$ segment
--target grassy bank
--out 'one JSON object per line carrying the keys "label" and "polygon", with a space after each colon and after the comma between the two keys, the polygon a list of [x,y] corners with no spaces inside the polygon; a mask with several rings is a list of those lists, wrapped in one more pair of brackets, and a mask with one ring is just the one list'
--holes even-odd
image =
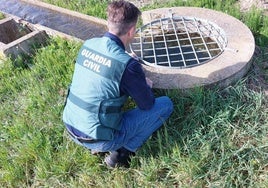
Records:
{"label": "grassy bank", "polygon": [[[252,68],[246,76],[234,85],[222,90],[216,88],[208,90],[203,88],[198,88],[190,92],[182,93],[178,90],[156,91],[156,95],[166,94],[171,97],[175,109],[173,115],[160,130],[153,135],[137,153],[132,162],[130,169],[109,169],[102,163],[103,157],[91,155],[89,151],[75,144],[67,138],[61,118],[67,87],[71,80],[76,54],[81,44],[76,42],[53,38],[47,46],[37,50],[36,55],[18,60],[15,65],[9,60],[0,65],[0,116],[1,122],[0,141],[0,187],[222,187],[268,187],[268,103],[267,98],[256,83],[252,88],[252,84],[258,81],[258,73]],[[261,11],[255,10],[246,14],[241,13],[232,5],[234,1],[221,2],[200,0],[200,1],[175,2],[170,1],[169,7],[186,3],[201,3],[196,5],[225,11],[239,18],[249,25],[253,31],[259,45],[265,44],[265,22],[260,23],[258,15]],[[96,16],[103,17],[106,1],[62,1],[58,0],[53,2],[71,9],[76,5],[80,12],[85,12],[96,7]],[[263,61],[267,61],[268,51],[264,49],[265,54],[256,59],[255,65]],[[165,5],[153,4],[159,7]],[[268,18],[261,17],[262,21]]]}

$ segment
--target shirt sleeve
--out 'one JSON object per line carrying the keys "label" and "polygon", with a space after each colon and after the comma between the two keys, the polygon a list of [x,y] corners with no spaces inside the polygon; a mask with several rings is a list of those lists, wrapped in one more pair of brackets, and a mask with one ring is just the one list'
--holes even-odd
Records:
{"label": "shirt sleeve", "polygon": [[153,106],[155,99],[154,95],[151,88],[147,85],[145,77],[145,75],[140,64],[136,60],[132,59],[131,59],[126,68],[123,74],[120,85],[120,89],[122,94],[126,94],[132,97],[139,108],[143,110],[147,110],[151,108]]}

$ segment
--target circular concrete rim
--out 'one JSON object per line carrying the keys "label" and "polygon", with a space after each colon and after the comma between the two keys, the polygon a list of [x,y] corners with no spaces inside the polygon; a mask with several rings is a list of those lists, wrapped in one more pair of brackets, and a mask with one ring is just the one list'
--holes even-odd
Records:
{"label": "circular concrete rim", "polygon": [[[203,37],[207,37],[206,34],[211,32],[212,33],[216,31],[219,36],[217,37],[210,37],[213,41],[213,42],[217,43],[217,47],[214,47],[218,50],[217,54],[210,53],[211,57],[207,58],[206,60],[200,61],[190,65],[185,62],[189,60],[189,58],[185,57],[184,66],[172,66],[176,60],[170,60],[170,66],[160,65],[166,61],[158,61],[155,65],[155,62],[150,62],[145,58],[141,58],[142,62],[148,66],[157,67],[165,69],[165,68],[180,69],[188,68],[202,65],[210,61],[218,56],[223,52],[225,47],[226,47],[227,41],[224,30],[214,23],[207,20],[202,19],[194,17],[184,16],[171,16],[169,17],[157,19],[140,27],[136,32],[138,34],[135,38],[134,42],[130,43],[130,50],[132,53],[139,54],[141,43],[147,45],[141,41],[148,37],[145,33],[146,30],[156,26],[162,28],[168,25],[161,24],[164,22],[173,20],[174,24],[180,23],[186,21],[185,28],[185,32],[190,32],[191,26],[189,30],[186,25],[193,25],[199,23],[203,29],[200,31],[194,31],[199,34]],[[204,53],[208,55],[210,50],[214,50],[210,46]],[[202,41],[196,45],[201,45],[205,44],[208,46],[208,42]],[[192,39],[195,37],[188,36],[182,39]],[[150,33],[149,36],[153,38],[153,34]],[[182,45],[181,48],[182,48],[188,45]],[[167,45],[165,49],[170,49]],[[199,60],[200,57],[194,57]],[[134,47],[138,45],[138,49]],[[146,54],[141,52],[142,55]],[[166,42],[164,39],[162,42]],[[173,49],[176,46],[172,46]],[[143,49],[147,49],[144,46]],[[177,32],[178,36],[180,34]],[[194,46],[194,44],[189,44]],[[161,36],[163,35],[161,32]],[[180,53],[177,54],[180,55]]]}
{"label": "circular concrete rim", "polygon": [[153,67],[146,65],[142,65],[144,69],[146,76],[150,78],[154,83],[153,88],[170,89],[187,89],[202,86],[212,86],[216,85],[219,87],[227,87],[227,86],[243,77],[247,72],[251,65],[251,61],[255,48],[255,41],[252,33],[247,26],[237,19],[224,13],[204,8],[190,7],[172,7],[170,8],[163,8],[145,11],[142,14],[143,25],[152,21],[152,20],[167,17],[171,10],[174,16],[189,16],[207,20],[214,23],[219,27],[223,29],[226,35],[227,41],[227,45],[224,50],[219,56],[208,62],[202,65],[190,68],[182,69],[175,69],[169,68],[162,69],[158,67]]}

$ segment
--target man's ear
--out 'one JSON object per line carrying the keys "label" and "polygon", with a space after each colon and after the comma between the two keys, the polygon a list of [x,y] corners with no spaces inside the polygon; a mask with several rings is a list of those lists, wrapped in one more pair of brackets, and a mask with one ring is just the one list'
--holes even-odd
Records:
{"label": "man's ear", "polygon": [[136,26],[135,25],[131,27],[128,32],[128,36],[133,36],[133,35],[136,31]]}

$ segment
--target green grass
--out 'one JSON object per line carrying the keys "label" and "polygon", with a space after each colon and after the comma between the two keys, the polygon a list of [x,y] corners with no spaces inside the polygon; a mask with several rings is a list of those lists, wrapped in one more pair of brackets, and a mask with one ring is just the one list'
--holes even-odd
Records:
{"label": "green grass", "polygon": [[48,3],[65,8],[89,15],[98,17],[102,18],[106,18],[106,8],[109,1],[110,0],[74,0],[76,1],[70,0],[41,0],[44,2]]}
{"label": "green grass", "polygon": [[[267,97],[260,91],[250,89],[249,82],[259,77],[252,68],[248,74],[234,85],[222,90],[215,88],[210,89],[198,88],[188,92],[182,92],[178,90],[155,91],[156,95],[167,94],[174,103],[174,112],[171,117],[160,130],[153,135],[140,149],[132,161],[130,169],[108,169],[103,163],[103,157],[94,156],[88,151],[69,140],[64,128],[61,118],[67,87],[71,80],[76,55],[81,43],[56,38],[52,38],[48,45],[37,50],[36,55],[25,58],[19,58],[15,65],[10,59],[0,66],[0,117],[1,121],[0,142],[0,187],[7,187],[221,187],[268,187],[268,104]],[[263,55],[256,58],[256,64],[266,61],[268,51],[264,48]],[[263,28],[252,24],[252,28],[256,28],[255,35],[267,33]],[[255,18],[254,13],[248,13],[251,19]],[[253,24],[260,21],[250,20]],[[247,16],[241,14],[244,20]],[[76,0],[71,2],[85,2]],[[204,3],[213,1],[199,1]],[[219,7],[218,3],[212,6]],[[72,1],[66,1],[67,5]]]}

